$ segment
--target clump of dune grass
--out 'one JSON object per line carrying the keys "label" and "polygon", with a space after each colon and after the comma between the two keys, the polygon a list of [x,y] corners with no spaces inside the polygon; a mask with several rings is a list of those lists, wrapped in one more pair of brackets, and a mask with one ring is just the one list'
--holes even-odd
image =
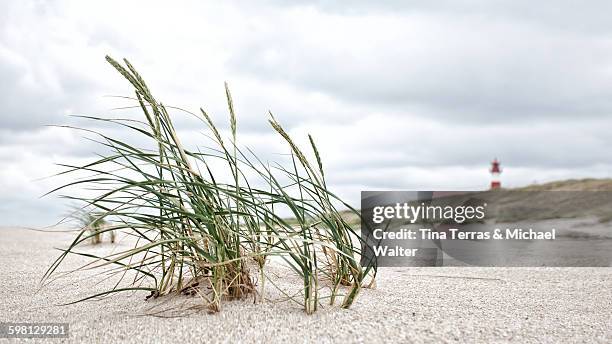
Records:
{"label": "clump of dune grass", "polygon": [[104,219],[105,213],[99,212],[92,212],[78,207],[74,207],[68,217],[76,222],[80,230],[86,233],[87,237],[90,238],[92,244],[99,244],[103,242],[103,236],[104,232],[108,233],[110,242],[114,244],[116,237],[114,230],[107,231],[106,229],[110,227],[110,223]]}
{"label": "clump of dune grass", "polygon": [[[135,68],[125,58],[122,64],[107,56],[107,61],[133,86],[135,93],[131,98],[143,115],[142,121],[87,117],[91,120],[117,126],[148,141],[150,145],[147,149],[90,129],[85,131],[97,135],[97,140],[109,153],[84,166],[64,165],[68,174],[88,173],[88,177],[80,178],[53,191],[78,186],[97,191],[97,195],[92,197],[65,196],[93,208],[115,224],[109,230],[119,230],[136,239],[133,248],[103,256],[77,252],[77,246],[91,236],[81,232],[48,270],[43,279],[49,280],[68,254],[80,254],[94,259],[96,267],[108,267],[121,276],[120,283],[110,290],[91,296],[87,299],[127,290],[147,290],[151,297],[182,293],[196,293],[202,297],[211,312],[219,311],[224,300],[240,299],[249,296],[264,298],[267,265],[270,257],[283,262],[302,280],[301,296],[290,296],[309,313],[314,313],[324,300],[332,305],[341,297],[341,307],[349,308],[358,295],[368,275],[373,275],[375,265],[361,266],[360,237],[338,210],[337,206],[348,207],[352,213],[359,214],[337,197],[327,188],[322,159],[313,139],[309,135],[311,162],[271,113],[269,123],[289,151],[291,159],[288,165],[260,160],[255,153],[237,143],[237,119],[229,87],[225,85],[230,127],[228,138],[223,136],[209,115],[203,110],[192,112],[166,106],[157,100]],[[182,144],[168,110],[184,112],[199,119],[213,143],[205,147],[188,148]],[[279,208],[290,212],[291,221],[279,215]],[[127,271],[136,275],[133,279],[122,281]]]}

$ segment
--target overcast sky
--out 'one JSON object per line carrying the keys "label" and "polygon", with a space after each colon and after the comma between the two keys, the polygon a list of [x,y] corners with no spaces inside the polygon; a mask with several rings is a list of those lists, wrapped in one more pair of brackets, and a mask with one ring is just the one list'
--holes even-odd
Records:
{"label": "overcast sky", "polygon": [[[263,154],[285,153],[267,122],[268,109],[302,142],[307,132],[318,140],[331,188],[357,205],[360,190],[377,189],[485,189],[489,182],[488,163],[497,156],[505,168],[501,182],[508,187],[559,179],[612,176],[612,20],[612,3],[605,1],[394,1],[310,2],[302,1],[174,2],[172,7],[145,2],[81,1],[1,1],[0,7],[0,225],[49,225],[60,218],[66,206],[54,197],[38,197],[64,181],[59,178],[39,180],[59,170],[53,164],[87,162],[101,149],[81,138],[81,133],[47,126],[53,124],[91,125],[74,120],[70,115],[141,116],[137,112],[111,110],[128,104],[109,95],[131,95],[130,87],[105,61],[103,56],[127,57],[142,73],[158,99],[166,103],[196,110],[203,105],[220,124],[228,119],[222,82],[229,81],[237,110],[241,143]],[[198,144],[202,130],[180,114],[175,114],[179,130],[189,143]]]}

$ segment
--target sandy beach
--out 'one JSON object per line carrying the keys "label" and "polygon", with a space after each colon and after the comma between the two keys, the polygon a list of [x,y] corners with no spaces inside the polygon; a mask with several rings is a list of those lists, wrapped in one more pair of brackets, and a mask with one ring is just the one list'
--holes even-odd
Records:
{"label": "sandy beach", "polygon": [[[221,313],[211,315],[204,310],[193,309],[179,314],[177,310],[199,305],[201,301],[194,297],[178,296],[145,301],[146,292],[122,293],[104,299],[63,306],[58,305],[108,289],[109,283],[90,278],[93,273],[88,272],[71,275],[37,292],[38,283],[45,270],[59,253],[54,247],[65,247],[72,235],[67,233],[45,233],[13,228],[0,228],[1,271],[0,322],[68,322],[71,336],[67,339],[47,339],[48,342],[88,342],[93,343],[116,342],[140,343],[155,342],[366,342],[518,342],[593,342],[608,343],[612,341],[612,268],[381,268],[375,289],[366,289],[350,310],[326,307],[310,317],[297,305],[284,301],[268,301],[263,304],[254,304],[252,299],[225,303]],[[62,269],[79,266],[88,260],[74,257]],[[84,250],[107,250],[113,248],[109,243]]]}

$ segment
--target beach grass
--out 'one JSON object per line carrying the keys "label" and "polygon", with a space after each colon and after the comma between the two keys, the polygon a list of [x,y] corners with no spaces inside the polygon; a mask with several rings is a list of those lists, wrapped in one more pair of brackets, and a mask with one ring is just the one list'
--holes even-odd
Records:
{"label": "beach grass", "polygon": [[[91,240],[92,245],[103,243],[103,230],[111,225],[104,218],[105,213],[88,211],[89,209],[75,206],[71,210],[66,219],[75,222],[79,229],[87,233]],[[109,242],[114,243],[116,239],[116,233],[112,229],[111,231],[107,231],[109,235]]]}
{"label": "beach grass", "polygon": [[[122,277],[129,270],[136,277],[122,280],[112,289],[85,299],[93,298],[127,290],[146,290],[150,297],[186,293],[200,295],[211,312],[220,311],[223,301],[251,297],[265,299],[266,264],[272,259],[282,261],[302,282],[300,296],[282,291],[311,314],[324,302],[334,305],[340,297],[340,307],[348,308],[355,301],[368,276],[374,276],[375,264],[361,265],[360,238],[354,224],[346,221],[339,208],[348,208],[356,217],[360,214],[330,191],[326,182],[322,158],[313,138],[309,136],[311,161],[270,112],[269,123],[291,156],[289,164],[261,160],[253,151],[238,144],[236,116],[230,88],[225,85],[229,119],[229,136],[224,137],[209,115],[202,108],[199,112],[180,111],[198,119],[213,143],[204,147],[188,148],[183,145],[172,121],[170,110],[179,110],[164,105],[156,99],[136,69],[125,59],[121,63],[107,56],[107,61],[134,87],[134,97],[129,97],[144,116],[142,121],[89,117],[85,119],[114,126],[148,141],[151,145],[145,148],[92,129],[70,127],[95,135],[97,141],[108,153],[83,166],[64,165],[64,174],[80,175],[71,182],[51,191],[64,193],[63,197],[80,202],[111,223],[94,232],[82,230],[45,273],[43,281],[51,281],[64,259],[71,254],[84,255],[94,260],[96,268],[106,267]],[[120,231],[135,239],[133,247],[107,255],[95,255],[78,251],[79,245],[107,231]],[[75,196],[65,190],[84,188],[97,191],[94,197]],[[290,215],[280,216],[280,208]],[[252,272],[257,270],[257,286]]]}

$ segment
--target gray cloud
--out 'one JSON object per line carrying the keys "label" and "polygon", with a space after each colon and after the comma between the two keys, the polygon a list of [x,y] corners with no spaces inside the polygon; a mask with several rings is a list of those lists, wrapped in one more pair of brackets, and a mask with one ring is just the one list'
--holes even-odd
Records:
{"label": "gray cloud", "polygon": [[[483,121],[508,122],[520,118],[594,117],[608,115],[612,112],[609,92],[612,88],[612,50],[607,37],[612,31],[612,25],[600,33],[569,32],[533,22],[525,22],[520,16],[499,18],[484,11],[455,16],[443,12],[402,12],[391,15],[375,15],[367,14],[342,16],[320,14],[315,11],[306,11],[301,18],[271,23],[271,27],[281,25],[285,29],[276,37],[280,45],[271,45],[265,38],[255,39],[232,59],[232,67],[260,78],[284,80],[307,90],[319,90],[340,98],[349,103],[420,112],[425,116],[455,121]],[[307,32],[311,25],[318,34],[315,41]]]}
{"label": "gray cloud", "polygon": [[[566,30],[573,33],[580,32],[591,33],[609,30],[612,26],[606,12],[610,5],[608,1],[602,0],[595,0],[589,1],[588,5],[570,0],[542,0],[535,3],[529,0],[501,1],[473,0],[441,0],[437,1],[419,0],[396,0],[374,1],[361,0],[351,1],[350,4],[327,0],[310,1],[294,0],[289,1],[277,0],[272,0],[269,2],[277,6],[300,7],[312,7],[324,12],[343,15],[386,14],[403,14],[407,13],[461,16],[471,16],[490,17],[499,20],[508,19],[518,23],[527,22],[542,26]],[[240,3],[249,4],[247,0]]]}
{"label": "gray cloud", "polygon": [[[223,83],[229,80],[238,116],[241,145],[248,145],[267,159],[276,159],[287,150],[267,124],[268,108],[306,148],[306,133],[313,133],[322,152],[330,185],[354,203],[361,189],[476,188],[487,187],[487,164],[495,155],[507,166],[502,179],[507,186],[574,177],[610,177],[612,140],[607,131],[612,125],[612,46],[609,42],[612,26],[608,16],[612,7],[608,2],[538,1],[357,1],[352,3],[288,1],[212,3],[186,2],[180,6],[142,5],[132,3],[36,2],[7,2],[0,5],[0,142],[0,214],[3,222],[15,224],[32,214],[31,223],[46,224],[61,214],[62,203],[51,197],[39,201],[37,197],[65,180],[38,180],[57,171],[56,162],[86,162],[105,149],[82,139],[81,133],[43,127],[47,124],[72,124],[93,127],[145,147],[151,143],[108,126],[70,118],[69,113],[143,119],[138,110],[109,110],[134,103],[104,95],[132,95],[129,85],[103,60],[104,55],[127,56],[145,77],[159,100],[194,111],[202,105],[225,131],[228,120]],[[185,144],[193,148],[207,145],[205,125],[177,111],[172,111]]]}

